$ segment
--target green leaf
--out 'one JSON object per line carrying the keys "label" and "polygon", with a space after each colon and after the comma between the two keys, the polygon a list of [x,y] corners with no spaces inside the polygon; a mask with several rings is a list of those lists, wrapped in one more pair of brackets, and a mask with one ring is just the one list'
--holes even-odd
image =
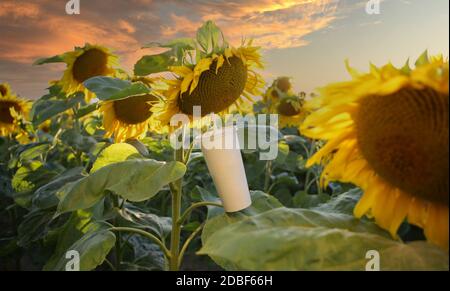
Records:
{"label": "green leaf", "polygon": [[57,176],[49,183],[41,187],[36,190],[33,196],[32,201],[33,206],[39,209],[46,209],[54,207],[58,205],[59,200],[56,194],[58,190],[68,183],[74,182],[84,177],[82,173],[84,169],[83,167],[77,167],[68,170]]}
{"label": "green leaf", "polygon": [[315,210],[321,211],[329,213],[340,213],[344,214],[353,215],[353,210],[360,199],[362,195],[362,192],[358,187],[347,192],[338,195],[333,197],[326,203],[318,205],[313,208]]}
{"label": "green leaf", "polygon": [[25,208],[29,207],[33,196],[34,190],[48,183],[57,173],[50,170],[41,163],[42,162],[34,161],[29,164],[23,166],[19,168],[15,174],[12,179],[12,186],[15,192],[13,196],[16,203],[21,206]]}
{"label": "green leaf", "polygon": [[19,162],[23,163],[25,161],[30,161],[46,153],[50,148],[50,144],[49,144],[45,142],[43,143],[36,143],[29,145],[33,147],[28,148],[20,153],[19,158]]}
{"label": "green leaf", "polygon": [[[221,201],[217,194],[218,193],[213,193],[199,186],[195,186],[195,188],[191,191],[190,196],[197,201],[210,202],[217,203],[221,203]],[[222,207],[218,207],[209,205],[208,207],[207,205],[208,213],[208,219],[210,219],[215,216],[222,214],[224,211]]]}
{"label": "green leaf", "polygon": [[168,67],[175,65],[176,59],[173,55],[172,51],[168,51],[160,54],[143,56],[134,66],[134,74],[137,76],[146,76],[154,73],[158,73],[168,71]]}
{"label": "green leaf", "polygon": [[[223,38],[223,34],[221,30],[211,21],[207,21],[203,26],[198,29],[197,34],[197,41],[205,53],[210,54],[208,53],[218,52],[222,50],[226,44]],[[221,39],[223,41],[220,43]]]}
{"label": "green leaf", "polygon": [[[80,239],[70,246],[68,250],[79,252],[80,258],[80,271],[87,271],[94,270],[95,268],[103,263],[106,257],[114,246],[115,245],[116,237],[114,233],[108,230],[111,226],[105,223],[95,223],[90,227],[96,230],[87,231]],[[63,255],[56,265],[55,270],[64,271],[69,260],[64,257]]]}
{"label": "green leaf", "polygon": [[226,225],[207,237],[199,254],[207,254],[223,267],[230,270],[364,270],[367,262],[366,253],[370,250],[375,250],[380,253],[381,261],[381,270],[448,270],[448,255],[438,248],[424,242],[417,242],[410,244],[406,244],[390,239],[388,234],[370,222],[358,220],[349,215],[323,212],[301,209],[279,208]]}
{"label": "green leaf", "polygon": [[309,194],[304,191],[300,191],[295,194],[295,195],[293,199],[294,206],[299,208],[303,208],[310,209],[314,207],[316,207],[330,200],[330,196],[326,194]]}
{"label": "green leaf", "polygon": [[129,201],[140,202],[151,198],[157,194],[163,187],[172,182],[179,179],[184,175],[186,168],[184,164],[177,162],[171,162],[167,163],[150,160],[135,159],[117,163],[111,164],[102,168],[88,176],[75,183],[70,184],[59,192],[58,196],[62,197],[58,209],[58,214],[91,207],[104,196],[106,191],[114,193]]}
{"label": "green leaf", "polygon": [[278,147],[278,155],[274,161],[275,164],[278,165],[282,165],[285,163],[287,158],[289,154],[289,146],[287,143],[283,142],[279,142]]}
{"label": "green leaf", "polygon": [[133,262],[129,263],[125,262],[122,266],[124,266],[127,271],[161,271],[165,270],[166,266],[166,259],[164,254],[161,250],[159,246],[145,238],[141,236],[137,235],[128,235],[127,240],[131,246],[134,253]]}
{"label": "green leaf", "polygon": [[142,229],[150,232],[156,235],[160,238],[163,239],[169,235],[171,231],[172,227],[172,219],[169,217],[160,217],[154,214],[148,213],[131,204],[127,204],[123,209],[119,210],[119,215],[124,219],[125,224],[121,223],[120,226],[127,226]]}
{"label": "green leaf", "polygon": [[99,104],[98,103],[95,103],[91,104],[84,106],[77,110],[75,117],[79,119],[93,112],[99,108]]}
{"label": "green leaf", "polygon": [[131,145],[126,143],[119,143],[111,145],[103,150],[98,157],[95,162],[90,172],[93,173],[102,168],[106,166],[111,164],[125,161],[131,159],[141,159],[143,158],[139,153],[137,149]]}
{"label": "green leaf", "polygon": [[52,57],[46,58],[41,58],[37,60],[32,64],[34,65],[39,65],[51,63],[60,63],[64,62],[62,55],[57,55]]}
{"label": "green leaf", "polygon": [[31,143],[23,145],[18,145],[12,148],[11,147],[12,156],[8,163],[8,168],[12,169],[32,161],[34,159],[45,153],[50,147],[49,143],[45,142],[41,142],[37,143]]}
{"label": "green leaf", "polygon": [[33,106],[30,115],[35,128],[47,120],[52,118],[72,108],[76,105],[84,101],[84,93],[78,93],[73,96],[69,98],[63,99],[57,99],[53,98],[49,99],[40,99],[33,103]]}
{"label": "green leaf", "polygon": [[242,211],[235,213],[225,213],[223,208],[214,207],[218,213],[215,213],[214,217],[208,215],[208,219],[202,232],[202,241],[204,242],[213,234],[221,228],[235,222],[240,221],[250,216],[259,214],[274,209],[279,208],[283,206],[276,198],[261,191],[251,191],[252,205],[248,208]]}
{"label": "green leaf", "polygon": [[44,237],[48,230],[48,226],[53,216],[53,212],[37,210],[31,212],[26,215],[20,225],[19,225],[17,230],[18,234],[18,240],[17,244],[21,247],[27,247],[31,243],[36,241]]}
{"label": "green leaf", "polygon": [[95,93],[97,98],[103,101],[124,99],[131,96],[141,95],[149,93],[150,89],[141,82],[132,83],[131,81],[118,79],[119,78],[106,77],[102,76],[98,76],[89,79],[84,82],[84,86],[89,90]]}
{"label": "green leaf", "polygon": [[99,230],[104,225],[95,222],[96,217],[98,219],[102,216],[103,208],[103,204],[99,202],[96,206],[88,210],[79,210],[72,213],[68,221],[64,225],[59,232],[56,246],[50,259],[48,260],[43,269],[45,271],[57,270],[57,266],[60,261],[64,263],[66,252],[72,249],[70,247],[83,237],[87,232]]}

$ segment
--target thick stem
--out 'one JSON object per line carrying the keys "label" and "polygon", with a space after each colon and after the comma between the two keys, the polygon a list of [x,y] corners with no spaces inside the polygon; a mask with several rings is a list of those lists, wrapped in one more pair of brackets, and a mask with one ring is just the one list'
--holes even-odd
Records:
{"label": "thick stem", "polygon": [[[182,190],[182,178],[170,184],[172,195],[172,225],[171,240],[170,251],[171,255],[169,259],[169,269],[172,271],[178,271],[179,267],[180,239],[181,241],[181,226],[178,222],[181,216]],[[181,162],[185,160],[183,147],[175,151],[175,160]]]}

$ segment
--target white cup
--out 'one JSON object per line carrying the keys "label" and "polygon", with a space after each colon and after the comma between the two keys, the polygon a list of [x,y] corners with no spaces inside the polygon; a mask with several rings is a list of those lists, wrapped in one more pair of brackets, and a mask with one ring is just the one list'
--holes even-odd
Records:
{"label": "white cup", "polygon": [[236,128],[232,127],[227,127],[210,131],[202,135],[201,140],[201,148],[211,175],[226,212],[236,212],[245,209],[251,205],[251,200],[244,166],[239,145],[238,137]]}

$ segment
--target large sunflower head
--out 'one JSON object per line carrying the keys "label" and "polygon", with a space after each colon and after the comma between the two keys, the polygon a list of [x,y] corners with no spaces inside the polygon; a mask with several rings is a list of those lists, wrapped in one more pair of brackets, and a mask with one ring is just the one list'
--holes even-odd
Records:
{"label": "large sunflower head", "polygon": [[110,137],[114,136],[116,142],[123,142],[129,139],[135,139],[139,138],[145,134],[149,128],[151,121],[152,114],[151,109],[154,103],[155,103],[159,100],[154,94],[141,95],[133,96],[123,99],[104,102],[100,107],[100,111],[103,112],[103,125],[106,131],[106,136]]}
{"label": "large sunflower head", "polygon": [[327,144],[309,161],[309,165],[316,163],[325,163],[323,175],[324,181],[336,180],[355,183],[366,192],[353,211],[357,217],[367,215],[374,218],[379,225],[388,230],[395,236],[401,223],[406,219],[409,223],[422,227],[428,240],[448,250],[449,214],[448,210],[449,196],[449,143],[449,64],[441,56],[430,59],[425,52],[416,63],[414,70],[407,65],[400,70],[389,64],[380,68],[372,66],[369,74],[361,74],[349,68],[354,80],[330,85],[321,90],[321,96],[307,104],[317,110],[303,122],[302,133],[312,138],[327,140]]}
{"label": "large sunflower head", "polygon": [[[252,102],[251,96],[259,93],[259,89],[264,85],[262,79],[253,69],[262,67],[261,58],[258,47],[254,47],[251,42],[244,43],[238,48],[231,47],[224,41],[221,47],[214,47],[211,52],[199,51],[195,53],[197,60],[193,63],[186,63],[180,66],[169,67],[169,71],[176,75],[176,80],[166,80],[168,88],[164,93],[165,99],[155,107],[155,117],[163,125],[168,125],[173,115],[180,113],[192,117],[194,110],[194,106],[200,106],[202,117],[212,113],[220,114],[227,111],[234,106],[239,107],[244,101],[243,97]],[[209,21],[208,25],[212,25]]]}
{"label": "large sunflower head", "polygon": [[74,51],[64,53],[60,58],[66,63],[67,67],[60,82],[64,92],[69,95],[79,92],[84,92],[86,95],[86,99],[90,101],[95,95],[84,87],[83,82],[93,77],[100,76],[115,76],[119,73],[115,68],[118,64],[118,58],[107,48],[97,45],[86,44],[83,48],[76,47]]}
{"label": "large sunflower head", "polygon": [[[19,127],[19,122],[21,118],[27,118],[30,108],[30,104],[26,101],[19,98],[14,95],[8,90],[7,96],[2,94],[0,97],[0,136],[6,136],[14,133],[18,133]],[[1,88],[8,88],[10,86],[0,87]]]}

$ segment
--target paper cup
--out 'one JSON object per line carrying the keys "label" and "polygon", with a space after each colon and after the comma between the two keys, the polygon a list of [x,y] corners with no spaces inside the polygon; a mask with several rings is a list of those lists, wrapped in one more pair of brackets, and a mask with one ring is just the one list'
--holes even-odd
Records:
{"label": "paper cup", "polygon": [[233,127],[227,127],[204,133],[201,138],[202,149],[207,165],[226,212],[236,212],[245,209],[251,205],[251,199],[242,158],[237,134],[237,130]]}

